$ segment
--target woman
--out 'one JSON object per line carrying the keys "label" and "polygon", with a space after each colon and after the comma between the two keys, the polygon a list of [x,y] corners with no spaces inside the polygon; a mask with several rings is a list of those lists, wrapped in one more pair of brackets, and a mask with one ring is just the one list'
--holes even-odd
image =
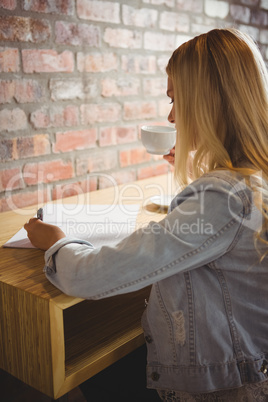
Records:
{"label": "woman", "polygon": [[[233,29],[216,29],[191,40],[175,50],[167,66],[168,82],[167,93],[173,105],[168,120],[176,124],[177,132],[175,167],[175,176],[186,188],[173,199],[168,216],[159,223],[151,222],[145,231],[141,228],[113,248],[93,249],[89,243],[67,238],[59,229],[34,219],[24,226],[33,244],[45,250],[46,272],[48,279],[65,293],[75,296],[95,299],[133,291],[152,284],[150,300],[142,319],[147,347],[147,387],[156,389],[163,401],[265,401],[268,396],[267,370],[268,366],[268,292],[267,288],[268,268],[268,193],[267,189],[268,167],[268,126],[267,71],[257,48],[249,37]],[[188,185],[187,164],[191,151],[195,151],[192,170],[194,181]],[[174,157],[172,152],[166,159],[172,163]]]}

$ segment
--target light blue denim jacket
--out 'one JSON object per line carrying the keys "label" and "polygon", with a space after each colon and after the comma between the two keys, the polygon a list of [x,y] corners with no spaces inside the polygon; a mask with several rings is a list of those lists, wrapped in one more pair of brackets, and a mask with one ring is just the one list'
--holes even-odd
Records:
{"label": "light blue denim jacket", "polygon": [[206,392],[239,387],[244,384],[265,381],[268,377],[260,370],[264,360],[268,360],[268,257],[260,263],[260,257],[254,245],[254,231],[261,226],[262,217],[253,200],[255,195],[246,185],[242,178],[227,171],[216,171],[203,176],[186,188],[173,199],[168,216],[159,223],[151,222],[146,229],[141,228],[115,246],[95,249],[88,243],[80,240],[67,238],[59,240],[45,254],[45,271],[48,279],[66,294],[91,299],[97,299],[134,291],[153,284],[150,299],[142,318],[142,324],[148,349],[147,384],[148,388],[180,390],[192,393]]}

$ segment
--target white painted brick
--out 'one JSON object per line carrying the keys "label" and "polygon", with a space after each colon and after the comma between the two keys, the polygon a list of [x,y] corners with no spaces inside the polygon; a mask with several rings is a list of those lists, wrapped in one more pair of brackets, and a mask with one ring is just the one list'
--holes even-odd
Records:
{"label": "white painted brick", "polygon": [[142,44],[142,33],[137,31],[130,30],[124,29],[114,29],[107,27],[105,30],[103,40],[111,46],[114,47],[128,48],[133,49],[141,48]]}
{"label": "white painted brick", "polygon": [[189,32],[190,24],[190,19],[188,14],[169,12],[164,11],[161,15],[160,18],[160,28],[163,29],[171,31],[185,32]]}
{"label": "white painted brick", "polygon": [[99,95],[98,87],[96,81],[97,80],[92,80],[88,79],[84,80],[78,79],[67,79],[63,80],[59,79],[51,79],[50,82],[51,97],[53,101],[63,100],[82,99],[90,99],[94,98]]}
{"label": "white painted brick", "polygon": [[222,19],[226,18],[229,12],[229,3],[228,3],[224,1],[209,0],[205,0],[205,12],[208,16],[213,17],[217,17]]}
{"label": "white painted brick", "polygon": [[126,25],[132,25],[140,27],[155,27],[157,22],[158,15],[158,11],[156,10],[144,8],[138,9],[131,7],[127,5],[123,5],[122,7],[122,11],[123,23]]}
{"label": "white painted brick", "polygon": [[260,4],[260,8],[262,8],[268,10],[268,0],[261,0]]}
{"label": "white painted brick", "polygon": [[80,18],[95,21],[100,21],[112,23],[120,23],[120,4],[116,2],[90,0],[92,1],[84,0],[77,0],[77,13]]}
{"label": "white painted brick", "polygon": [[194,35],[203,34],[201,33],[206,33],[211,30],[215,28],[217,26],[213,25],[208,25],[196,24],[192,24],[192,28],[191,30],[193,34]]}
{"label": "white painted brick", "polygon": [[174,50],[175,40],[175,35],[171,35],[171,34],[167,35],[157,32],[151,32],[147,31],[144,35],[144,48],[149,50],[164,51],[172,51]]}
{"label": "white painted brick", "polygon": [[203,9],[203,0],[177,0],[176,5],[178,10],[182,10],[189,11],[195,13],[202,13]]}
{"label": "white painted brick", "polygon": [[175,3],[175,0],[143,0],[143,3],[155,5],[165,5],[169,7],[174,7]]}
{"label": "white painted brick", "polygon": [[248,23],[250,22],[250,14],[251,16],[250,9],[247,7],[246,7],[238,5],[231,5],[230,8],[230,13],[232,17],[235,21],[239,21],[247,24]]}
{"label": "white painted brick", "polygon": [[259,39],[259,29],[257,28],[241,24],[241,25],[238,26],[238,30],[239,29],[243,32],[249,35],[256,41],[260,40]]}
{"label": "white painted brick", "polygon": [[261,30],[260,33],[260,42],[264,44],[268,44],[268,30]]}
{"label": "white painted brick", "polygon": [[242,4],[248,5],[251,6],[256,6],[258,4],[259,0],[240,0]]}

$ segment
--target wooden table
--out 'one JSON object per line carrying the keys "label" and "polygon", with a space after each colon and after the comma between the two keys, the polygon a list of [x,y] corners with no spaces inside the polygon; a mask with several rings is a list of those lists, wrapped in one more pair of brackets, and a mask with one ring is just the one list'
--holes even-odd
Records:
{"label": "wooden table", "polygon": [[[46,278],[43,272],[44,260],[44,252],[36,249],[11,249],[0,247],[0,368],[4,370],[36,389],[53,398],[58,398],[143,344],[144,342],[140,321],[144,308],[144,299],[148,298],[150,289],[146,288],[136,292],[96,301],[85,300],[65,295],[51,284]],[[65,203],[89,203],[93,204],[122,203],[139,203],[141,207],[137,220],[137,224],[162,220],[164,211],[150,202],[150,197],[154,195],[174,193],[175,189],[171,174],[105,189],[64,199]],[[2,245],[18,231],[29,218],[35,214],[37,207],[29,207],[22,210],[11,211],[0,214],[0,245]]]}

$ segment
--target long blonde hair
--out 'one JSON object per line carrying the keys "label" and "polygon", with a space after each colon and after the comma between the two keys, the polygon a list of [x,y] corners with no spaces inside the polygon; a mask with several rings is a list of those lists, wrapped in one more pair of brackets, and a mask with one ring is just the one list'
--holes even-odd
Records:
{"label": "long blonde hair", "polygon": [[[188,184],[187,164],[189,160],[190,151],[195,150],[193,161],[193,177],[198,178],[204,173],[217,169],[227,169],[241,172],[246,177],[257,171],[261,171],[262,177],[267,180],[268,174],[268,76],[266,67],[258,48],[250,37],[235,29],[215,29],[205,34],[200,35],[185,43],[175,50],[167,65],[166,71],[173,84],[177,135],[175,154],[175,176],[182,185]],[[268,221],[268,212],[267,197],[263,196],[267,190],[261,187],[262,199],[266,200],[263,205],[264,225],[262,232],[267,229]]]}

